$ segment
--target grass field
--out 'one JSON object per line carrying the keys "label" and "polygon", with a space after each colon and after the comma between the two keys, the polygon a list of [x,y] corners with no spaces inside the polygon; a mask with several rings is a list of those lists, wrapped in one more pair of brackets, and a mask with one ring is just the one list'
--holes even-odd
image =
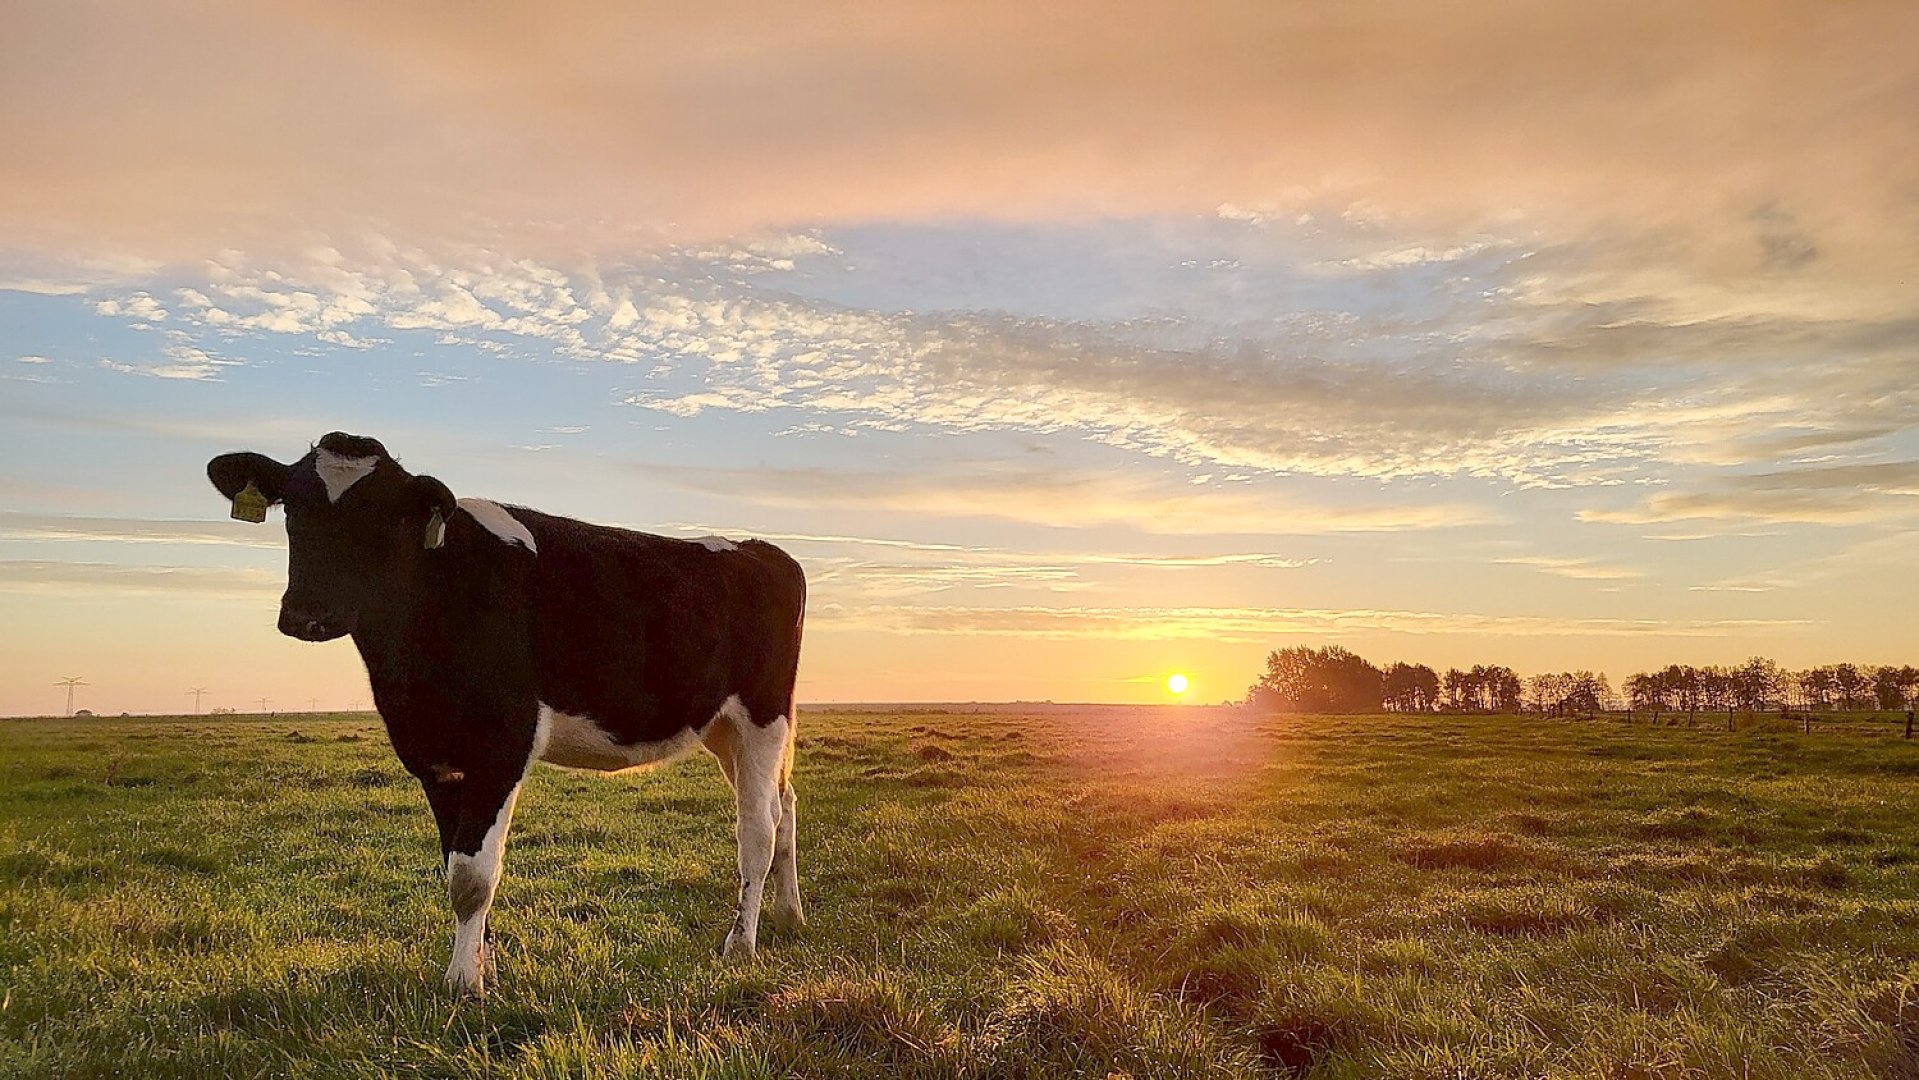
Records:
{"label": "grass field", "polygon": [[440,986],[451,932],[429,812],[370,717],[0,722],[0,1073],[11,1076],[251,1076],[1704,1077],[1843,1078],[1919,1075],[1919,751],[1888,724],[1820,735],[1762,725],[1737,732],[1509,718],[1253,718],[1215,710],[1091,708],[1045,714],[803,713],[799,765],[801,871],[811,925],[794,935],[763,934],[759,960],[729,965],[712,954],[728,924],[733,889],[730,796],[704,757],[652,775],[612,778],[537,768],[521,800],[494,922],[503,960],[492,997],[459,1002]]}

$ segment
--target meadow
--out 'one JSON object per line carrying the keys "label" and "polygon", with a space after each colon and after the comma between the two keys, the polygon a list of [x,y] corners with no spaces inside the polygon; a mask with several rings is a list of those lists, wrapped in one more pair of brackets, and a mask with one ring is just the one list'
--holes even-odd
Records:
{"label": "meadow", "polygon": [[790,935],[765,931],[758,960],[730,964],[713,955],[729,921],[733,888],[730,793],[704,756],[651,775],[601,777],[537,766],[520,801],[495,917],[501,976],[486,1000],[456,1000],[440,984],[452,933],[429,812],[371,716],[0,721],[0,1075],[26,1077],[1607,1077],[1919,1077],[1919,751],[1889,719],[1822,731],[1760,721],[1737,730],[1511,717],[1257,717],[1216,709],[802,711],[799,765],[801,873],[811,925]]}

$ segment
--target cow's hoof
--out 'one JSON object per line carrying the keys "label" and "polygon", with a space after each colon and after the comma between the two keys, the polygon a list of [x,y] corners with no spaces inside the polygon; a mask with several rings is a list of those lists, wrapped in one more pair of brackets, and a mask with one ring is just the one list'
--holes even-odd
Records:
{"label": "cow's hoof", "polygon": [[720,956],[726,960],[743,961],[752,959],[756,953],[755,943],[742,934],[735,932],[729,934],[719,949]]}
{"label": "cow's hoof", "polygon": [[462,962],[457,960],[448,966],[445,976],[445,983],[448,989],[457,995],[481,998],[486,996],[487,973],[482,963],[475,961]]}
{"label": "cow's hoof", "polygon": [[778,931],[785,932],[795,931],[805,926],[806,922],[803,911],[797,904],[789,908],[778,906],[772,908],[767,912],[771,926]]}

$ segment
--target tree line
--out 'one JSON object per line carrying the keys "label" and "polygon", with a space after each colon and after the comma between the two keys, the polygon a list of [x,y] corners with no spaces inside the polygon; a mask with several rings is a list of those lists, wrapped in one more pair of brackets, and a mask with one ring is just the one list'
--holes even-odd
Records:
{"label": "tree line", "polygon": [[1761,656],[1733,666],[1670,665],[1660,670],[1632,674],[1615,693],[1605,673],[1582,670],[1519,676],[1513,669],[1493,664],[1438,671],[1427,665],[1396,662],[1381,668],[1341,646],[1295,646],[1270,652],[1265,670],[1248,689],[1242,703],[1261,710],[1294,712],[1463,711],[1589,714],[1612,710],[1667,712],[1802,710],[1823,711],[1909,709],[1919,695],[1919,667],[1838,664],[1792,672]]}

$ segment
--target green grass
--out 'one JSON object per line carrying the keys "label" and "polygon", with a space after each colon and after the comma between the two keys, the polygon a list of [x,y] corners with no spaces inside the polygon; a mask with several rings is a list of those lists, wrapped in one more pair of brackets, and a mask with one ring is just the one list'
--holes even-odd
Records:
{"label": "green grass", "polygon": [[1212,710],[1093,709],[1044,716],[808,713],[800,721],[801,871],[811,926],[793,936],[764,932],[758,961],[731,965],[712,955],[729,922],[733,875],[729,794],[709,760],[632,778],[536,769],[521,800],[495,918],[501,977],[486,1001],[455,1001],[439,984],[452,934],[424,799],[368,718],[0,722],[0,1074],[12,1076],[373,1076],[1582,1077],[1919,1077],[1919,750],[1888,725],[1806,736],[1773,723],[1726,732],[1505,718],[1250,718]]}

